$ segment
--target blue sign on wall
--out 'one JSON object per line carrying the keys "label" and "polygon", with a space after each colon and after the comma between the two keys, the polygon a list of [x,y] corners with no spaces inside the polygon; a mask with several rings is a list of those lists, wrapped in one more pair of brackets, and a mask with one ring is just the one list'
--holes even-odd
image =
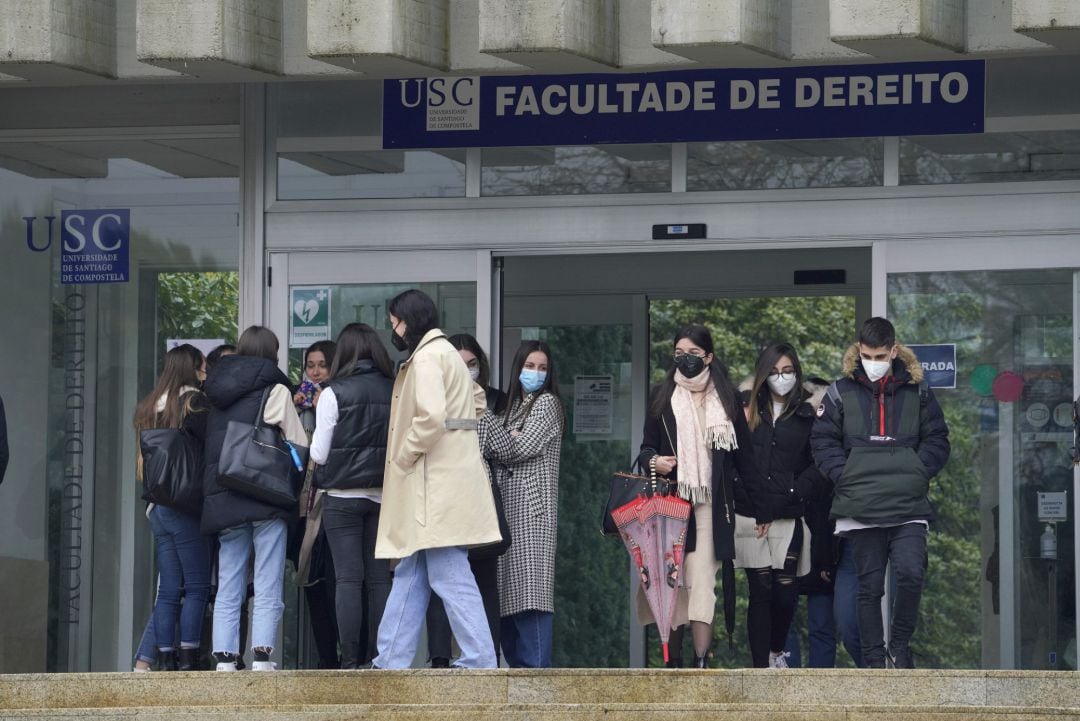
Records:
{"label": "blue sign on wall", "polygon": [[383,148],[493,147],[852,137],[983,132],[985,67],[982,60],[945,62],[751,69],[710,69],[628,74],[430,77],[384,81]]}
{"label": "blue sign on wall", "polygon": [[924,377],[930,387],[935,388],[956,388],[956,344],[930,344],[928,345],[909,345],[908,347],[914,352],[924,371]]}
{"label": "blue sign on wall", "polygon": [[110,210],[62,210],[61,215],[61,284],[93,284],[127,282],[129,278],[130,226],[130,209],[114,209]]}

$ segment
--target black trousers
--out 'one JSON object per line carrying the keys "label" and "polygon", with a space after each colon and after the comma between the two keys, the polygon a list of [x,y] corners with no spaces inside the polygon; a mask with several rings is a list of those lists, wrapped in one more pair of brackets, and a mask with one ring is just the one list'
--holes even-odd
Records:
{"label": "black trousers", "polygon": [[753,666],[759,668],[769,667],[769,652],[780,652],[784,650],[797,603],[799,590],[796,575],[803,538],[802,520],[796,519],[793,535],[786,554],[783,569],[768,568],[745,569],[749,588],[749,599],[747,615],[748,634]]}
{"label": "black trousers", "polygon": [[[470,564],[478,585],[495,648],[496,658],[499,656],[501,619],[498,588],[497,557],[480,559],[470,559]],[[430,658],[450,659],[452,657],[450,624],[442,602],[437,595],[432,594],[427,613],[428,650]]]}
{"label": "black trousers", "polygon": [[335,580],[335,602],[342,668],[355,668],[376,656],[377,632],[391,587],[390,561],[374,559],[374,554],[379,518],[380,504],[364,498],[344,498],[327,495],[324,500],[322,523],[332,555]]}

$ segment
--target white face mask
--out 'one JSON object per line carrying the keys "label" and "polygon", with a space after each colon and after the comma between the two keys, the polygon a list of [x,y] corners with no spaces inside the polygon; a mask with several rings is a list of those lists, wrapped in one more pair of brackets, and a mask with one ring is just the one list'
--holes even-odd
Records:
{"label": "white face mask", "polygon": [[468,370],[471,378],[473,382],[478,382],[480,374],[480,370],[479,367],[469,367]]}
{"label": "white face mask", "polygon": [[787,396],[789,392],[793,389],[796,383],[796,375],[793,373],[784,373],[775,378],[771,376],[767,378],[767,382],[772,392],[781,397]]}
{"label": "white face mask", "polygon": [[887,375],[892,365],[891,360],[879,361],[875,361],[863,359],[861,362],[868,377],[871,382],[876,382]]}

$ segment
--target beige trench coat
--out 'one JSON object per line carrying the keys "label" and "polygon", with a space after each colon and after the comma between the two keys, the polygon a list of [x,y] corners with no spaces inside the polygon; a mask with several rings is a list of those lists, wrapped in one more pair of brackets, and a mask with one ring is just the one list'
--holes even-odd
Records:
{"label": "beige trench coat", "polygon": [[433,329],[425,335],[410,358],[401,366],[393,390],[382,501],[375,554],[380,559],[401,559],[428,548],[487,545],[501,540],[494,502],[484,461],[481,456],[475,421],[485,408],[483,393],[472,381],[465,364],[441,330]]}

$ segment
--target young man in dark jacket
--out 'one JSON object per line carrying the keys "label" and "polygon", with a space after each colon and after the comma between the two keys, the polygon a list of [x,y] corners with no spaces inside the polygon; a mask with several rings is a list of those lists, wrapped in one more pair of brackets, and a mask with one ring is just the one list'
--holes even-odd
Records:
{"label": "young man in dark jacket", "polygon": [[[831,515],[836,521],[836,533],[851,541],[858,580],[858,615],[863,661],[870,668],[884,668],[887,660],[896,668],[914,668],[909,642],[915,628],[926,568],[928,527],[935,514],[928,498],[929,480],[944,467],[950,452],[947,427],[940,406],[923,380],[922,365],[908,348],[896,343],[894,326],[885,318],[871,318],[862,326],[857,342],[844,355],[844,377],[832,384],[818,410],[810,440],[816,464],[835,483]],[[897,579],[889,648],[885,648],[881,609],[887,563],[891,563]]]}

